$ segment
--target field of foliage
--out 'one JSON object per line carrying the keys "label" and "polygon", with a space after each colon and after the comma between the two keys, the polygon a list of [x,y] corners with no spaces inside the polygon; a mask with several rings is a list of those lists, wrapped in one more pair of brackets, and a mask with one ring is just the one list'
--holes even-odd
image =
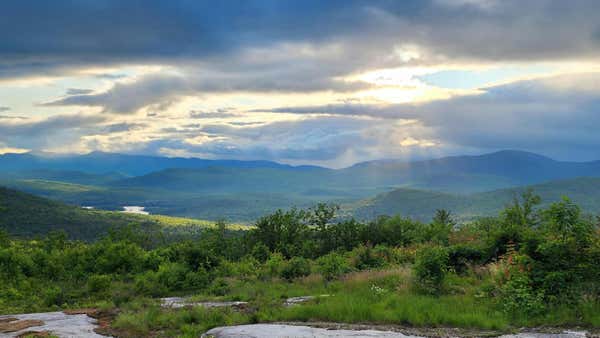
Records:
{"label": "field of foliage", "polygon": [[[68,240],[64,234],[56,232],[37,240],[15,239],[3,234],[0,239],[0,314],[92,307],[111,311],[116,314],[111,326],[122,335],[195,336],[214,326],[275,321],[312,321],[385,324],[427,327],[453,327],[505,331],[524,326],[567,326],[600,327],[600,237],[598,219],[582,214],[579,207],[566,198],[539,209],[540,198],[528,191],[495,217],[457,225],[449,211],[438,210],[430,223],[423,223],[399,216],[379,218],[367,223],[350,220],[333,222],[338,207],[322,204],[306,210],[279,211],[261,218],[248,230],[233,230],[222,223],[189,240],[173,242],[156,240],[154,233],[132,226],[114,228],[102,239],[89,243]],[[161,308],[158,297],[190,295],[195,300],[246,300],[249,305],[243,309],[190,307],[177,309]],[[284,306],[286,297],[326,295],[296,306]]]}

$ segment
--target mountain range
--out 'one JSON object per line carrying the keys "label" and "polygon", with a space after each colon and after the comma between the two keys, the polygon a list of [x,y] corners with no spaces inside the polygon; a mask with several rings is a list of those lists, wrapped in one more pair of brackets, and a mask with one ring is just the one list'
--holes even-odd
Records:
{"label": "mountain range", "polygon": [[52,156],[45,154],[8,154],[0,156],[0,184],[5,186],[76,205],[117,211],[126,205],[142,205],[152,213],[207,219],[225,218],[233,221],[250,222],[261,216],[278,208],[306,207],[318,202],[340,203],[347,214],[367,218],[380,214],[402,214],[421,219],[429,218],[436,208],[445,208],[454,211],[462,220],[490,214],[501,208],[526,186],[532,186],[550,200],[564,195],[577,195],[578,201],[590,212],[598,211],[600,192],[595,189],[600,183],[595,177],[600,177],[600,161],[582,162],[565,162],[528,152],[507,150],[478,156],[458,156],[412,162],[389,160],[362,162],[346,168],[334,169],[315,166],[294,166],[266,161],[210,160],[191,158],[171,158],[94,152],[86,155]]}

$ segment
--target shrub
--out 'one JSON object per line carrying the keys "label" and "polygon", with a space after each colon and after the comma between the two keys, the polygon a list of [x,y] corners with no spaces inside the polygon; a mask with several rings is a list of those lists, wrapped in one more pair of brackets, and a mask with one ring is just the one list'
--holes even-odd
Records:
{"label": "shrub", "polygon": [[110,287],[111,281],[111,277],[108,275],[93,275],[88,278],[87,285],[88,292],[93,293],[99,293],[107,291]]}
{"label": "shrub", "polygon": [[531,281],[527,274],[521,273],[510,276],[512,277],[501,287],[501,301],[504,312],[514,317],[523,316],[535,316],[543,313],[544,309],[543,296],[541,292],[535,292],[531,285]]}
{"label": "shrub", "polygon": [[457,273],[462,273],[466,271],[469,264],[480,263],[485,255],[483,251],[470,245],[459,244],[448,247],[448,263],[451,268]]}
{"label": "shrub", "polygon": [[231,263],[231,272],[230,276],[234,276],[246,281],[254,278],[257,276],[260,263],[252,256],[246,256],[237,262]]}
{"label": "shrub", "polygon": [[348,272],[351,270],[348,263],[344,257],[336,253],[331,253],[326,255],[319,258],[317,262],[319,267],[319,271],[327,282],[337,278],[343,274]]}
{"label": "shrub", "polygon": [[253,246],[251,254],[252,256],[253,257],[260,262],[264,262],[269,258],[270,254],[269,248],[264,244],[260,242],[256,244]]}
{"label": "shrub", "polygon": [[304,258],[300,257],[294,257],[287,262],[284,266],[281,273],[281,277],[289,281],[293,280],[293,279],[309,275],[311,271],[310,270],[310,264],[308,260]]}
{"label": "shrub", "polygon": [[433,294],[438,294],[441,292],[443,284],[448,268],[448,253],[445,248],[437,246],[431,247],[424,247],[417,252],[416,262],[413,267],[416,280],[419,288],[426,293]]}
{"label": "shrub", "polygon": [[282,271],[285,264],[286,263],[283,257],[280,253],[272,253],[268,259],[265,263],[261,275],[262,279],[267,277],[270,278],[281,276]]}
{"label": "shrub", "polygon": [[64,293],[62,289],[58,287],[54,286],[53,286],[46,288],[43,293],[43,297],[44,305],[49,307],[52,306],[58,306],[62,305],[65,301]]}
{"label": "shrub", "polygon": [[359,270],[375,268],[381,267],[385,265],[385,259],[381,256],[375,253],[372,247],[363,245],[361,245],[352,251],[351,254],[354,267]]}
{"label": "shrub", "polygon": [[188,271],[185,276],[184,287],[188,289],[202,289],[208,286],[210,282],[210,277],[207,271],[202,268],[199,268],[198,271]]}
{"label": "shrub", "polygon": [[188,270],[183,264],[177,263],[164,263],[159,266],[157,274],[157,279],[159,283],[169,290],[173,290],[182,289]]}
{"label": "shrub", "polygon": [[393,257],[393,262],[396,264],[414,263],[416,256],[416,249],[413,245],[409,247],[397,247],[392,249]]}
{"label": "shrub", "polygon": [[230,292],[230,287],[226,280],[223,278],[216,278],[211,284],[211,285],[208,290],[210,294],[217,296],[223,296]]}
{"label": "shrub", "polygon": [[162,296],[168,293],[168,289],[165,286],[158,282],[158,277],[156,272],[150,271],[140,274],[136,275],[134,285],[135,291],[140,294],[155,297]]}

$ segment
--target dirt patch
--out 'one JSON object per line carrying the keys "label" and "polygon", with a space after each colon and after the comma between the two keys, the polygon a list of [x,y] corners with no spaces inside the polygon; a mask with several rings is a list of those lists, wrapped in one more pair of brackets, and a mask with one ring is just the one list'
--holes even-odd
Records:
{"label": "dirt patch", "polygon": [[17,321],[18,319],[19,318],[10,317],[8,318],[0,318],[0,324],[10,322]]}
{"label": "dirt patch", "polygon": [[98,310],[93,308],[85,308],[83,309],[74,309],[64,310],[63,313],[68,315],[72,315],[85,314],[93,318],[94,318],[93,315],[98,312]]}
{"label": "dirt patch", "polygon": [[40,320],[13,320],[8,322],[0,323],[0,333],[7,333],[19,331],[27,328],[32,327],[44,325],[44,322]]}
{"label": "dirt patch", "polygon": [[111,323],[115,320],[119,313],[119,309],[102,310],[92,309],[88,310],[93,310],[86,313],[89,317],[96,319],[98,327],[94,328],[94,332],[101,335],[116,337],[123,337],[130,336],[111,327]]}

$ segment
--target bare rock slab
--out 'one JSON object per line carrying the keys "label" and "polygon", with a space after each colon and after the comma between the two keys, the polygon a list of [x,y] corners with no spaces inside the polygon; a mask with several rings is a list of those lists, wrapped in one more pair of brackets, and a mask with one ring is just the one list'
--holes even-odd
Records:
{"label": "bare rock slab", "polygon": [[106,337],[93,332],[97,325],[96,320],[84,314],[69,315],[62,312],[49,312],[47,313],[40,313],[22,314],[6,316],[0,316],[0,322],[5,322],[2,324],[15,324],[20,322],[33,325],[26,325],[26,327],[19,327],[18,330],[0,333],[0,338],[19,337],[24,333],[33,331],[38,332],[50,332],[54,335],[64,338],[81,337],[86,337],[95,338]]}
{"label": "bare rock slab", "polygon": [[168,297],[166,298],[161,298],[161,306],[167,308],[173,308],[192,307],[196,306],[208,308],[228,307],[235,308],[245,308],[248,304],[247,302],[235,301],[224,301],[222,302],[216,301],[198,302],[192,301],[188,298],[182,297]]}
{"label": "bare rock slab", "polygon": [[420,338],[416,336],[409,336],[398,332],[371,330],[347,330],[343,329],[337,330],[332,330],[305,326],[270,324],[254,324],[250,325],[244,325],[213,328],[201,336],[204,338],[285,338],[291,337],[300,338],[319,338],[342,337],[367,338]]}

